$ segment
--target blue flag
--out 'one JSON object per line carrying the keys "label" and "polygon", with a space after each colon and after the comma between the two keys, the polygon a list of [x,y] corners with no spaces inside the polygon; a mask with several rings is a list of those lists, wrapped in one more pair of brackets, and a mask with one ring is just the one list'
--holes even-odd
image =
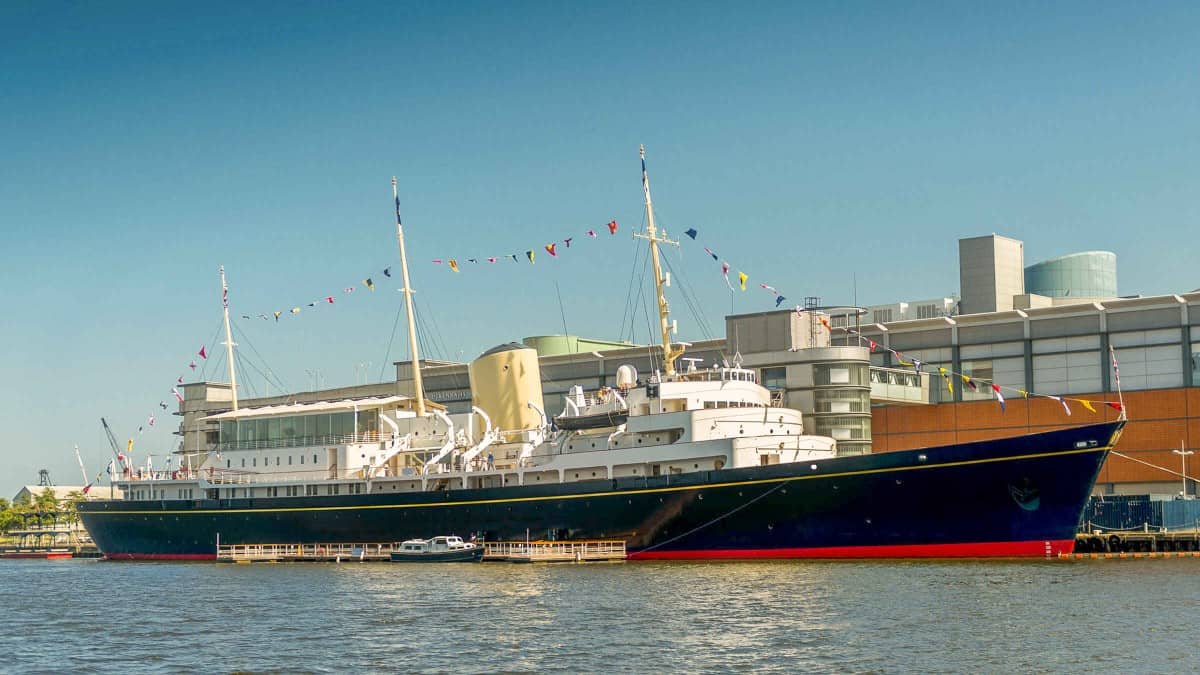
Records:
{"label": "blue flag", "polygon": [[696,239],[698,232],[694,229],[689,229],[685,231],[685,234],[694,240]]}

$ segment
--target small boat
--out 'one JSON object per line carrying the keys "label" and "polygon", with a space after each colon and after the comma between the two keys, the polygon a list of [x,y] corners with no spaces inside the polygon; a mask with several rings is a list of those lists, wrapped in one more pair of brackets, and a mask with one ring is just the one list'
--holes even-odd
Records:
{"label": "small boat", "polygon": [[416,539],[404,541],[398,550],[392,552],[390,558],[392,562],[478,562],[483,558],[484,548],[470,542],[465,542],[458,536],[439,536],[431,539]]}

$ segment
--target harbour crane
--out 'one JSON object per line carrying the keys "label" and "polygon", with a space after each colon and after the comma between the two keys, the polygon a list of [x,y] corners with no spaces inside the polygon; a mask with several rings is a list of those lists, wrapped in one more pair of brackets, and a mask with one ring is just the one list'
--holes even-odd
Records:
{"label": "harbour crane", "polygon": [[104,418],[102,416],[101,421],[105,431],[116,460],[120,463],[122,463],[122,458],[118,443],[114,434]]}

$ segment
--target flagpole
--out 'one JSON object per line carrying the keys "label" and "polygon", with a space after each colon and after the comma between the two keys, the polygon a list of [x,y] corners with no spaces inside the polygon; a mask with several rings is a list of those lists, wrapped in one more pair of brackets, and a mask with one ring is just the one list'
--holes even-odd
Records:
{"label": "flagpole", "polygon": [[232,398],[232,411],[238,411],[238,399],[236,378],[233,353],[234,344],[232,340],[229,314],[228,295],[228,289],[225,276],[225,271],[222,264],[219,269],[221,281],[224,324],[224,329],[226,338],[225,343],[227,350],[227,357],[229,365],[229,370]]}
{"label": "flagpole", "polygon": [[412,299],[412,292],[409,276],[403,232],[399,206],[397,180],[393,175],[392,182],[396,214],[396,221],[397,235],[401,264],[403,286],[402,291],[404,295],[408,329],[410,351],[412,359],[411,368],[413,379],[415,403],[415,412],[418,417],[424,417],[426,413],[422,378]]}

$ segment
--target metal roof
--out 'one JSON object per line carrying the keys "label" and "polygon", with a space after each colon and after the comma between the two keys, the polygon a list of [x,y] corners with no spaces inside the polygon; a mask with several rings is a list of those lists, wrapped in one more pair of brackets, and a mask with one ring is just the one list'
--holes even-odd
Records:
{"label": "metal roof", "polygon": [[283,404],[241,409],[208,416],[203,420],[218,421],[267,416],[310,414],[330,411],[385,407],[391,404],[412,400],[410,397],[395,395],[383,397],[371,397],[333,401],[325,401]]}

